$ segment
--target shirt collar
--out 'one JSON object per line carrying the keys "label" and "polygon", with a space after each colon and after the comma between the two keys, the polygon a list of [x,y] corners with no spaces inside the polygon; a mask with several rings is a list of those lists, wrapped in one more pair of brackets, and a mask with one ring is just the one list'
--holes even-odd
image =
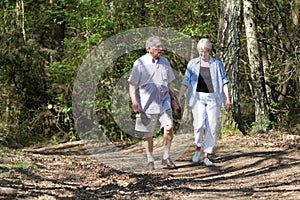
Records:
{"label": "shirt collar", "polygon": [[148,52],[146,55],[147,57],[151,58],[153,64],[154,63],[158,63],[159,61],[160,56],[158,59],[154,59]]}

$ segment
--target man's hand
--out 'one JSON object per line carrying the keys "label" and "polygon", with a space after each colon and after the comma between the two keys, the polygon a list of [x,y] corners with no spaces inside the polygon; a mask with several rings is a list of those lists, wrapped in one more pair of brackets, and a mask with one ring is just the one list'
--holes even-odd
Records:
{"label": "man's hand", "polygon": [[140,110],[139,105],[137,101],[133,101],[132,104],[132,108],[135,113],[138,114],[140,113]]}
{"label": "man's hand", "polygon": [[176,112],[179,108],[179,103],[175,100],[171,100],[171,107],[173,112]]}
{"label": "man's hand", "polygon": [[138,114],[140,113],[140,110],[139,105],[136,99],[136,86],[132,84],[129,84],[129,91],[131,99],[132,104],[132,108],[135,113]]}

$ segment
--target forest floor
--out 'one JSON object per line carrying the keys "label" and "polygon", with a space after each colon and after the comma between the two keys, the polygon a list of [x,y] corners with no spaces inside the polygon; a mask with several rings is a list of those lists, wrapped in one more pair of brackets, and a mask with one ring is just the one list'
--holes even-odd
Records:
{"label": "forest floor", "polygon": [[[288,199],[293,200],[300,199],[300,136],[271,131],[267,134],[259,134],[248,136],[228,135],[217,141],[215,152],[211,159],[215,164],[210,167],[206,167],[201,163],[192,165],[191,158],[194,150],[192,143],[182,155],[175,162],[178,169],[170,170],[159,167],[155,170],[150,172],[143,171],[139,172],[127,172],[113,168],[103,164],[85,150],[86,145],[82,141],[16,150],[11,150],[3,148],[0,151],[0,189],[13,189],[15,195],[8,195],[0,194],[0,199],[134,199],[237,199]],[[141,144],[136,148],[142,148]]]}

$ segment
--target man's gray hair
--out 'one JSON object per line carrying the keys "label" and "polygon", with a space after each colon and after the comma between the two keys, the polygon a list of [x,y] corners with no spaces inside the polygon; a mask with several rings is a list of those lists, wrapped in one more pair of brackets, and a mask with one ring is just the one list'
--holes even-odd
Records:
{"label": "man's gray hair", "polygon": [[153,37],[149,37],[146,42],[146,49],[149,47],[154,47],[158,40],[159,42],[160,40],[160,38],[156,36],[151,36]]}

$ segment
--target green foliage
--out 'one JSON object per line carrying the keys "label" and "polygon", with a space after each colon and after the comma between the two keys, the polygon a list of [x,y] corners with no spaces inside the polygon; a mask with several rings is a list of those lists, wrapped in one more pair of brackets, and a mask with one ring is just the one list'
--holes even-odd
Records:
{"label": "green foliage", "polygon": [[281,4],[288,3],[290,2],[287,0],[277,0],[277,2]]}
{"label": "green foliage", "polygon": [[267,120],[263,120],[261,121],[253,122],[251,123],[252,129],[257,130],[261,130],[263,129],[258,127],[267,127],[267,129],[272,126],[276,124],[274,121]]}
{"label": "green foliage", "polygon": [[266,120],[258,122],[252,122],[251,125],[253,129],[255,129],[259,126],[265,126],[270,128],[274,128],[283,127],[287,125],[288,123],[287,124],[289,113],[289,111],[280,108],[280,104],[278,102],[272,101],[271,102],[269,106],[270,112],[271,115],[270,120]]}
{"label": "green foliage", "polygon": [[[72,96],[73,84],[78,70],[82,62],[91,50],[95,48],[100,42],[116,34],[126,30],[142,27],[162,27],[171,28],[197,40],[202,37],[208,37],[217,45],[220,1],[176,1],[166,0],[162,1],[116,0],[112,1],[92,0],[64,0],[54,1],[30,0],[24,1],[24,13],[16,9],[16,1],[2,0],[0,4],[0,16],[2,20],[0,24],[0,86],[0,141],[4,144],[18,147],[43,142],[73,141],[78,139],[74,125],[72,110]],[[297,112],[291,112],[290,104],[299,104],[299,47],[294,44],[299,44],[297,27],[291,27],[290,9],[296,6],[289,0],[269,1],[256,2],[256,20],[262,55],[267,58],[268,67],[265,71],[266,80],[271,89],[270,95],[270,109],[272,117],[269,121],[252,123],[254,127],[263,124],[274,127],[289,125],[287,120],[297,116]],[[130,138],[116,125],[111,114],[112,94],[113,89],[120,77],[130,70],[134,61],[145,53],[145,49],[125,54],[117,59],[106,71],[101,81],[98,85],[95,104],[99,125],[105,134],[112,140],[123,141]],[[247,64],[246,45],[242,43],[240,75],[241,104],[250,107],[242,117],[244,121],[252,121],[253,116],[251,86]],[[174,68],[181,73],[185,72],[186,62],[171,52],[163,52]],[[285,101],[279,101],[282,91],[279,91],[286,86]],[[180,116],[176,116],[176,120],[180,121]],[[245,41],[242,34],[241,41]]]}
{"label": "green foliage", "polygon": [[224,127],[221,131],[223,137],[224,134],[224,136],[229,135],[241,135],[242,137],[243,133],[241,131],[234,126],[232,125],[227,125],[225,129]]}
{"label": "green foliage", "polygon": [[102,131],[110,140],[115,141],[120,141],[124,142],[128,137],[120,128],[113,119],[111,106],[112,102],[112,94],[116,84],[123,75],[127,72],[131,70],[133,62],[139,57],[145,53],[145,50],[130,52],[127,54],[118,58],[113,64],[112,66],[108,67],[106,71],[101,78],[101,80],[98,85],[96,93],[96,98],[95,104],[97,117]]}
{"label": "green foliage", "polygon": [[[6,134],[1,136],[1,140],[6,140],[6,143],[15,146],[29,145],[45,139],[50,138],[57,132],[66,129],[66,124],[71,129],[70,123],[71,119],[70,112],[66,106],[70,105],[70,94],[66,102],[59,98],[55,99],[56,95],[66,94],[65,87],[61,87],[66,83],[67,77],[71,80],[74,75],[73,70],[67,71],[69,69],[58,65],[54,62],[47,70],[46,66],[49,61],[58,55],[57,51],[51,49],[54,45],[48,43],[51,38],[51,32],[44,34],[47,28],[49,30],[54,24],[59,24],[58,20],[51,21],[49,25],[48,20],[56,17],[56,19],[61,18],[63,12],[51,12],[40,13],[32,12],[32,9],[26,9],[29,7],[38,7],[43,10],[52,9],[49,4],[37,4],[31,1],[25,1],[25,12],[24,15],[28,21],[26,20],[25,33],[21,32],[18,16],[16,10],[7,10],[15,8],[11,5],[5,4],[5,10],[1,14],[4,19],[4,26],[1,26],[1,37],[9,38],[6,43],[1,43],[0,48],[1,57],[0,60],[0,66],[3,72],[1,75],[1,84],[6,84],[7,86],[3,92],[6,104],[5,120],[7,124],[2,124],[1,128],[5,129]],[[58,110],[57,115],[53,116],[54,113],[49,111],[47,107],[47,102],[58,101],[57,105],[63,107]],[[27,40],[24,40],[23,34],[26,34]],[[71,81],[67,81],[71,86]],[[63,121],[62,126],[60,121]]]}
{"label": "green foliage", "polygon": [[280,103],[273,101],[272,101],[270,105],[270,113],[272,116],[271,118],[273,122],[273,126],[274,125],[277,127],[283,127],[287,125],[288,125],[288,123],[289,111],[285,109],[280,107]]}

